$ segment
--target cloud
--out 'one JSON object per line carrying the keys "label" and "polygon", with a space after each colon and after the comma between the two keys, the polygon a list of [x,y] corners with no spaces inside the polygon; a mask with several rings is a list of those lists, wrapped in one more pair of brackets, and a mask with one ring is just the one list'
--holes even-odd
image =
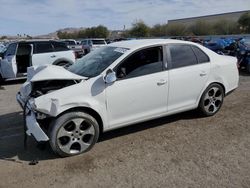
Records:
{"label": "cloud", "polygon": [[0,35],[7,34],[27,33],[32,35],[41,34],[52,32],[60,28],[69,27],[88,27],[98,25],[100,24],[105,25],[111,29],[122,29],[124,24],[128,29],[133,21],[140,19],[144,20],[147,24],[152,25],[159,23],[165,23],[170,19],[174,19],[197,16],[244,10],[250,9],[250,5],[249,0],[219,0],[165,0],[99,0],[94,0],[90,1],[86,0],[21,0],[0,0],[1,9],[0,20]]}

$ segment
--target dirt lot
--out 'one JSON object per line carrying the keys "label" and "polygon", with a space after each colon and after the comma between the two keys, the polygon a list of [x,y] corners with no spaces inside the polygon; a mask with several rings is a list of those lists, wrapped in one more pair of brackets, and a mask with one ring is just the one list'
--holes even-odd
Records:
{"label": "dirt lot", "polygon": [[[203,187],[250,187],[250,76],[241,75],[239,88],[225,99],[224,104],[220,112],[213,117],[207,118],[201,118],[194,112],[189,112],[155,120],[110,132],[103,135],[100,140],[90,152],[79,156],[68,158],[57,158],[48,147],[44,150],[37,149],[34,141],[29,139],[27,151],[23,149],[23,127],[21,111],[15,100],[15,95],[22,82],[13,82],[0,87],[0,187],[85,187]],[[32,166],[28,163],[35,158],[40,162],[36,165]]]}

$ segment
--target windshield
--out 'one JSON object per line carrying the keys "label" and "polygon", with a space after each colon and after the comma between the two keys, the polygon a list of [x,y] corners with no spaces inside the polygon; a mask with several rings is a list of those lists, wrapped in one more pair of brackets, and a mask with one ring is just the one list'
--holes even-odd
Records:
{"label": "windshield", "polygon": [[84,77],[94,77],[98,75],[102,72],[123,54],[127,49],[123,48],[113,47],[106,46],[96,50],[88,54],[80,59],[74,64],[68,68],[69,71]]}
{"label": "windshield", "polygon": [[92,40],[92,44],[97,45],[99,45],[106,44],[104,40]]}
{"label": "windshield", "polygon": [[243,43],[249,47],[250,47],[250,39],[246,39],[243,41],[245,42]]}
{"label": "windshield", "polygon": [[63,42],[67,45],[75,45],[77,44],[73,41],[65,41]]}

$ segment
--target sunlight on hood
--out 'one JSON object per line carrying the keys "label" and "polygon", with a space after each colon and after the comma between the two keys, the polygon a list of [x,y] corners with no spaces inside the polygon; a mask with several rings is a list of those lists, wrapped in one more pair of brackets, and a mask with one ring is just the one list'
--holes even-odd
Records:
{"label": "sunlight on hood", "polygon": [[29,67],[27,73],[27,81],[35,82],[37,81],[54,80],[80,80],[87,79],[86,77],[80,76],[69,71],[63,67],[54,65],[48,65],[50,66]]}

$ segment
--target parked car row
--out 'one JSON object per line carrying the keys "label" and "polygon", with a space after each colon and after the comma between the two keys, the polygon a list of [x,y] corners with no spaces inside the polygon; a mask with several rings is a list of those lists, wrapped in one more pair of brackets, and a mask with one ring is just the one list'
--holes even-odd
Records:
{"label": "parked car row", "polygon": [[186,37],[180,39],[190,41],[201,44],[213,51],[219,54],[232,56],[237,57],[238,61],[238,65],[239,69],[243,69],[250,73],[250,39],[248,38],[230,38],[232,37],[224,38],[213,38],[210,40],[205,40],[201,38],[193,37]]}
{"label": "parked car row", "polygon": [[57,41],[53,40],[36,40],[20,41],[12,42],[7,45],[0,44],[0,81],[11,79],[21,78],[27,76],[27,68],[32,66],[51,65],[68,66],[74,64],[75,60],[80,58],[90,52],[103,46],[107,45],[106,40],[99,38],[95,38],[91,39],[85,39],[78,42],[75,40],[70,39]]}

